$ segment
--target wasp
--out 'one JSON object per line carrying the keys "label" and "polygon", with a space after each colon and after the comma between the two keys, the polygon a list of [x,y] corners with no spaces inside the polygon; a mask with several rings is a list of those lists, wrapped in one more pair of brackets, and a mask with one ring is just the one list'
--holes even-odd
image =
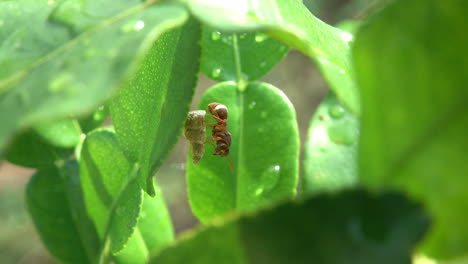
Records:
{"label": "wasp", "polygon": [[228,156],[230,147],[232,140],[231,134],[227,129],[228,110],[226,106],[222,104],[218,103],[211,103],[207,105],[211,115],[206,115],[215,119],[218,123],[214,123],[206,122],[211,124],[212,130],[212,140],[216,143],[215,148],[214,155],[224,157],[228,160],[231,170],[234,171],[234,166],[233,168],[232,162]]}
{"label": "wasp", "polygon": [[206,142],[206,123],[205,119],[206,111],[202,110],[198,110],[189,112],[187,119],[185,123],[184,135],[190,143],[190,148],[192,152],[192,161],[195,165],[200,161],[203,156],[204,152],[204,145]]}

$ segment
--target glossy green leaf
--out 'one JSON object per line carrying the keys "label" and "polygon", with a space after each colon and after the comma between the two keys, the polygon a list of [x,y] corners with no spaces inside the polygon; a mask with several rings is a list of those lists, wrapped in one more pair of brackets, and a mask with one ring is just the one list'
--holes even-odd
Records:
{"label": "glossy green leaf", "polygon": [[145,263],[150,252],[158,249],[173,238],[173,231],[171,221],[163,199],[162,195],[152,198],[147,196],[143,203],[144,193],[139,186],[137,178],[137,166],[132,164],[128,161],[119,145],[113,132],[101,129],[90,133],[85,142],[82,150],[81,171],[84,194],[88,211],[96,226],[99,235],[104,243],[109,240],[111,253],[115,255],[114,260],[120,263]]}
{"label": "glossy green leaf", "polygon": [[237,32],[256,31],[263,32],[304,53],[311,57],[318,65],[328,83],[339,99],[342,102],[354,112],[359,114],[360,110],[359,96],[351,69],[349,41],[352,41],[352,35],[326,24],[315,17],[310,13],[300,0],[244,0],[230,1],[208,0],[180,0],[188,5],[192,13],[209,26],[225,31],[233,31]]}
{"label": "glossy green leaf", "polygon": [[152,46],[148,55],[137,72],[111,103],[111,115],[119,142],[132,162],[137,162],[142,166],[139,172],[140,184],[145,191],[152,196],[156,195],[152,185],[154,175],[161,164],[175,144],[180,134],[195,88],[198,69],[198,60],[200,49],[197,44],[200,38],[200,25],[194,20],[190,20],[187,24],[176,30],[166,33]]}
{"label": "glossy green leaf", "polygon": [[98,130],[88,135],[83,145],[80,165],[83,190],[88,212],[96,226],[100,238],[104,241],[108,239],[110,242],[110,248],[112,253],[117,253],[125,246],[128,240],[135,230],[139,213],[142,205],[143,194],[134,175],[136,174],[135,168],[126,158],[118,143],[114,133],[104,130]]}
{"label": "glossy green leaf", "polygon": [[243,78],[247,80],[252,81],[260,78],[269,72],[288,52],[289,48],[280,42],[265,35],[260,33],[249,33],[235,34],[223,33],[209,27],[203,27],[202,44],[201,71],[207,76],[215,80],[222,81],[233,81],[237,79],[236,62],[238,59],[241,66]]}
{"label": "glossy green leaf", "polygon": [[302,185],[304,193],[309,194],[324,191],[337,190],[355,185],[358,179],[357,170],[357,157],[359,133],[359,120],[343,106],[342,106],[331,92],[320,105],[316,111],[310,125],[308,133],[308,138],[304,149],[303,172],[303,178]]}
{"label": "glossy green leaf", "polygon": [[56,161],[69,156],[73,153],[72,149],[68,149],[55,147],[48,142],[34,130],[32,129],[23,133],[16,138],[14,142],[10,145],[5,154],[5,158],[10,162],[20,166],[32,168],[48,168],[53,165]]}
{"label": "glossy green leaf", "polygon": [[[232,172],[227,159],[213,155],[215,148],[207,143],[204,158],[196,165],[192,164],[191,153],[189,153],[187,162],[188,194],[193,213],[203,222],[214,216],[220,215],[231,210],[252,210],[275,201],[294,197],[298,180],[299,138],[295,113],[294,109],[287,97],[278,89],[266,83],[250,83],[244,92],[239,92],[235,84],[227,81],[209,89],[203,96],[198,105],[198,109],[206,109],[209,102],[218,102],[227,106],[229,111],[228,124],[228,129],[232,135],[232,143],[229,156],[234,166],[234,172]],[[207,137],[211,138],[211,129],[207,129]],[[212,122],[212,118],[207,117],[206,120]]]}
{"label": "glossy green leaf", "polygon": [[79,122],[81,129],[83,133],[88,133],[95,129],[100,127],[104,122],[107,118],[109,114],[109,108],[106,106],[100,106],[96,111],[89,115],[79,120]]}
{"label": "glossy green leaf", "polygon": [[44,123],[40,124],[34,128],[40,136],[41,136],[48,142],[53,145],[57,147],[64,147],[62,148],[72,147],[76,146],[80,141],[82,132],[77,120],[66,119],[62,120]]}
{"label": "glossy green leaf", "polygon": [[468,143],[466,139],[468,124],[468,91],[466,85],[468,81],[468,36],[465,23],[468,6],[465,1],[410,0],[412,1],[399,1],[390,6],[363,26],[357,36],[354,52],[356,70],[362,92],[363,110],[361,133],[360,160],[359,164],[362,181],[372,187],[385,187],[398,188],[406,191],[416,198],[424,202],[435,218],[434,225],[423,247],[432,256],[440,258],[451,258],[468,253],[468,225],[464,222],[468,217],[468,195],[466,191],[468,184]]}
{"label": "glossy green leaf", "polygon": [[61,168],[51,167],[39,170],[31,179],[26,190],[26,202],[29,211],[40,236],[45,245],[53,256],[66,263],[97,263],[99,243],[96,231],[86,211],[83,200],[79,174],[76,162],[69,162],[66,166]]}
{"label": "glossy green leaf", "polygon": [[287,203],[255,215],[244,216],[221,224],[219,220],[214,224],[186,236],[177,243],[163,251],[149,263],[162,264],[205,263],[244,264],[325,263],[342,264],[373,264],[377,263],[388,264],[411,264],[411,251],[424,234],[428,226],[428,218],[419,206],[394,193],[376,196],[360,191],[349,191],[332,196],[322,195],[297,203]]}
{"label": "glossy green leaf", "polygon": [[0,150],[4,147],[18,129],[57,119],[90,112],[111,95],[114,90],[134,71],[157,37],[163,32],[183,24],[188,16],[184,8],[176,2],[153,5],[155,1],[142,2],[137,0],[127,1],[80,1],[76,0],[66,1],[51,1],[20,0],[16,1],[0,1],[1,28],[0,33],[0,124]]}

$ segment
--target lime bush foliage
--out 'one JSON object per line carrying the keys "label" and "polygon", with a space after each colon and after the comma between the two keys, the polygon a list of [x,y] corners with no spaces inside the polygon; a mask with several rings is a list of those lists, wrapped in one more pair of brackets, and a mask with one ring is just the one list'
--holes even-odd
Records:
{"label": "lime bush foliage", "polygon": [[[456,258],[468,254],[468,230],[462,221],[467,217],[466,176],[468,172],[466,151],[468,60],[465,16],[468,6],[462,1],[396,0],[364,21],[353,24],[353,35],[323,22],[311,14],[300,0],[270,0],[86,1],[77,0],[51,1],[16,0],[0,1],[0,156],[15,164],[37,169],[26,189],[27,208],[46,248],[61,263],[406,263],[410,263],[412,254],[421,252],[440,259]],[[179,138],[191,103],[199,72],[219,82],[205,92],[196,108],[205,110],[210,102],[224,103],[230,110],[226,128],[233,134],[229,157],[235,167],[232,171],[226,158],[213,156],[213,146],[207,144],[204,158],[196,165],[191,164],[191,152],[187,158],[187,183],[190,205],[201,226],[176,240],[166,204],[154,176]],[[294,106],[280,89],[268,83],[254,82],[266,74],[286,55],[291,47],[312,58],[331,90],[312,118],[304,150],[302,187],[298,197],[300,142]],[[109,116],[114,127],[99,128]],[[431,216],[435,220],[427,233]]]}

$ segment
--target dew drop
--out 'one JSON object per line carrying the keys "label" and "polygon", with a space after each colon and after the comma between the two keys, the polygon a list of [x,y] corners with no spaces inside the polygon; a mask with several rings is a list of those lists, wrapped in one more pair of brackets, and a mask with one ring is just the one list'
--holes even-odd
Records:
{"label": "dew drop", "polygon": [[221,33],[217,31],[213,31],[211,35],[212,40],[217,41],[215,40],[219,40],[221,37]]}
{"label": "dew drop", "polygon": [[261,184],[262,192],[267,192],[271,190],[277,185],[280,178],[280,175],[281,169],[280,165],[273,165],[267,169],[261,174],[260,179]]}
{"label": "dew drop", "polygon": [[256,105],[256,102],[254,101],[252,101],[248,106],[249,109],[253,109]]}
{"label": "dew drop", "polygon": [[354,133],[347,124],[348,123],[343,123],[339,124],[332,125],[327,129],[327,133],[330,140],[336,144],[351,145],[355,142],[355,137]]}
{"label": "dew drop", "polygon": [[145,24],[142,20],[140,20],[136,22],[134,26],[134,30],[137,32],[141,31],[144,28]]}
{"label": "dew drop", "polygon": [[48,87],[48,91],[52,93],[57,93],[63,90],[69,86],[73,84],[74,78],[72,74],[68,73],[61,73],[51,81],[49,83]]}
{"label": "dew drop", "polygon": [[255,194],[257,196],[261,195],[262,194],[264,190],[263,187],[260,187],[256,189]]}
{"label": "dew drop", "polygon": [[221,69],[217,68],[218,69],[213,69],[212,73],[212,77],[215,78],[219,77],[221,72]]}
{"label": "dew drop", "polygon": [[268,37],[267,35],[259,33],[259,35],[258,33],[255,37],[255,41],[259,43],[265,41]]}
{"label": "dew drop", "polygon": [[329,113],[331,117],[336,118],[340,118],[344,116],[345,110],[342,106],[338,105],[335,105],[329,108]]}

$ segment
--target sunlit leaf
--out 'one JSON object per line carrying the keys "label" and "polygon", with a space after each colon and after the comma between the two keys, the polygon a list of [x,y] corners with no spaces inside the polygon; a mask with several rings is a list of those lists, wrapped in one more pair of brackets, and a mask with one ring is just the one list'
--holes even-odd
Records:
{"label": "sunlit leaf", "polygon": [[359,120],[337,101],[334,95],[331,92],[327,97],[320,105],[316,111],[309,127],[308,138],[304,149],[303,172],[303,178],[302,185],[304,193],[309,194],[323,191],[338,190],[342,188],[352,186],[356,183],[358,178],[357,171],[357,150],[359,134]]}
{"label": "sunlit leaf", "polygon": [[121,146],[125,150],[126,154],[132,162],[138,162],[141,167],[139,172],[140,184],[145,191],[152,196],[156,195],[152,186],[153,176],[177,141],[193,95],[197,79],[198,63],[200,48],[197,44],[200,38],[200,25],[194,20],[190,20],[186,25],[176,30],[166,33],[152,46],[149,53],[136,73],[111,103],[111,114],[117,137]]}
{"label": "sunlit leaf", "polygon": [[[222,103],[228,107],[229,112],[227,128],[232,135],[232,142],[229,155],[235,170],[231,171],[227,158],[214,156],[214,147],[207,144],[204,157],[196,166],[192,164],[191,153],[187,159],[188,167],[187,171],[189,200],[194,213],[201,221],[205,221],[214,216],[220,215],[232,210],[253,210],[276,201],[294,197],[298,180],[298,169],[299,147],[298,128],[294,109],[287,97],[278,89],[266,83],[253,83],[248,85],[244,92],[240,92],[234,83],[226,82],[217,85],[211,88],[204,94],[199,103],[198,109],[206,109],[208,104],[214,102]],[[207,129],[207,137],[211,139],[211,129]],[[216,121],[209,117],[205,119],[211,122]]]}
{"label": "sunlit leaf", "polygon": [[308,55],[317,63],[321,71],[340,101],[355,113],[360,113],[359,96],[351,68],[349,44],[352,40],[352,35],[337,28],[331,26],[318,19],[310,13],[300,0],[244,0],[230,1],[208,0],[179,0],[186,3],[194,15],[208,25],[220,30],[237,32],[256,31],[263,32]]}

